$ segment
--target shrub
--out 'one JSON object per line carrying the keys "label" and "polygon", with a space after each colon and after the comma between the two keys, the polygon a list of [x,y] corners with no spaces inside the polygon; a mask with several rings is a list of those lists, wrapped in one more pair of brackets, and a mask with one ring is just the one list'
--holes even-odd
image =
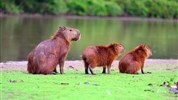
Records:
{"label": "shrub", "polygon": [[67,2],[67,6],[69,10],[68,9],[68,13],[76,15],[85,15],[86,13],[86,5],[87,7],[86,2],[83,1],[85,0],[70,0],[68,1]]}
{"label": "shrub", "polygon": [[108,15],[113,16],[117,16],[122,14],[123,13],[123,9],[116,3],[112,2],[106,2],[105,6],[106,6],[107,11]]}
{"label": "shrub", "polygon": [[108,15],[107,10],[105,6],[105,2],[102,0],[91,0],[87,2],[88,6],[87,9],[87,13],[88,15],[97,16],[107,16]]}
{"label": "shrub", "polygon": [[146,17],[148,15],[148,11],[149,11],[147,7],[145,5],[145,0],[140,0],[139,2],[136,0],[132,0],[129,6],[128,7],[128,13],[134,16],[139,16]]}
{"label": "shrub", "polygon": [[1,0],[0,3],[0,11],[2,11],[8,13],[15,13],[17,14],[22,12],[31,13],[40,13],[45,14],[43,13],[52,14],[67,14],[83,16],[88,16],[86,15],[93,16],[116,16],[125,15],[136,16],[147,17],[166,18],[178,18],[178,0]]}
{"label": "shrub", "polygon": [[149,12],[148,13],[150,17],[168,18],[172,18],[177,16],[178,12],[177,7],[178,9],[178,1],[161,0],[155,0],[157,1],[153,0],[147,0],[146,5],[149,9]]}
{"label": "shrub", "polygon": [[18,6],[16,5],[14,1],[10,0],[1,0],[0,5],[1,8],[0,9],[4,10],[4,12],[9,13],[16,13],[17,14],[22,12],[22,9]]}
{"label": "shrub", "polygon": [[66,4],[64,0],[52,0],[54,1],[50,0],[52,1],[49,3],[49,12],[56,14],[63,14],[67,13],[68,9]]}

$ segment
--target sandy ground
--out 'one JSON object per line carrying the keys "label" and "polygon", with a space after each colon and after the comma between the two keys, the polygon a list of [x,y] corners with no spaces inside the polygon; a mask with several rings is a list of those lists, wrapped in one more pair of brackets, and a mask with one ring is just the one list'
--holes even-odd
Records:
{"label": "sandy ground", "polygon": [[[155,59],[148,59],[147,61],[146,59],[145,67],[146,69],[153,70],[158,68],[161,69],[168,70],[177,71],[178,69],[178,60],[176,59],[177,60],[169,59],[171,60]],[[9,61],[7,62],[1,62],[0,65],[1,71],[6,70],[13,70],[26,71],[27,67],[27,61]],[[80,69],[84,69],[83,61],[81,60],[76,60],[74,61],[65,61],[65,69],[72,68],[77,70]],[[117,69],[118,63],[117,59],[116,61],[114,61],[112,65],[112,69]],[[154,67],[150,67],[153,65],[154,65]],[[161,67],[163,66],[164,68]]]}

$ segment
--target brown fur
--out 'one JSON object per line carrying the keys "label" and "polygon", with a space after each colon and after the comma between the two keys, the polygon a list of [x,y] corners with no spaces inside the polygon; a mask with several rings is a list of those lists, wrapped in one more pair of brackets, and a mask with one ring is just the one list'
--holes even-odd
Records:
{"label": "brown fur", "polygon": [[91,46],[87,47],[83,53],[83,56],[82,56],[85,66],[85,74],[88,74],[88,68],[89,68],[91,73],[94,74],[92,70],[94,68],[98,66],[103,66],[103,73],[106,73],[106,67],[107,65],[108,73],[109,75],[110,73],[110,71],[111,65],[114,60],[115,59],[117,59],[115,58],[124,51],[124,48],[122,44],[116,43],[112,43],[114,44],[111,44],[107,46]]}
{"label": "brown fur", "polygon": [[70,42],[73,41],[77,41],[80,37],[80,32],[78,29],[67,27],[60,27],[57,32],[56,32],[54,36],[50,37],[52,38],[44,41],[43,41],[36,46],[35,49],[30,52],[28,56],[28,65],[27,69],[29,73],[36,74],[50,74],[58,72],[56,70],[57,64],[59,64],[60,68],[60,73],[63,74],[64,72],[64,68],[63,70],[64,65],[64,61],[65,61],[67,55],[70,48]]}
{"label": "brown fur", "polygon": [[136,74],[138,74],[138,72],[141,68],[141,72],[144,73],[143,71],[144,63],[146,59],[147,58],[152,54],[150,49],[147,45],[143,44],[142,44],[138,46],[133,50],[129,52],[124,56],[121,59],[119,63],[119,66],[118,67],[121,73]]}

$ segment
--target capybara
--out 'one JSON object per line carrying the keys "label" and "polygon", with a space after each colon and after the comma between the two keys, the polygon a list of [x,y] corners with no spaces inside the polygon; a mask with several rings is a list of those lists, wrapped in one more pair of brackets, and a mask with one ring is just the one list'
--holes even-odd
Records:
{"label": "capybara", "polygon": [[142,74],[144,74],[143,67],[144,67],[144,63],[146,59],[147,58],[152,55],[152,53],[148,45],[144,44],[142,44],[138,46],[133,50],[129,52],[124,56],[120,59],[118,69],[119,67],[119,71],[122,73],[134,74],[138,74],[138,71],[141,69]]}
{"label": "capybara", "polygon": [[111,65],[114,60],[117,57],[121,54],[124,50],[125,49],[123,45],[118,43],[114,43],[112,44],[111,44],[107,46],[90,46],[85,49],[83,53],[82,58],[84,62],[85,70],[85,74],[90,74],[88,73],[88,69],[90,70],[91,74],[95,74],[92,69],[98,66],[103,66],[103,72],[101,73],[106,73],[106,68],[107,66],[108,74],[110,74],[110,71]]}
{"label": "capybara", "polygon": [[65,61],[67,55],[70,48],[71,41],[75,41],[79,40],[80,36],[80,32],[78,29],[62,26],[63,27],[59,27],[59,28],[57,31],[50,39],[43,41],[36,46],[35,49],[34,49],[29,53],[28,58],[28,65],[27,69],[29,73],[36,74],[48,74],[57,73],[56,68],[59,63],[60,69],[60,73],[63,74],[64,72],[64,68],[63,70],[64,65],[64,61]]}

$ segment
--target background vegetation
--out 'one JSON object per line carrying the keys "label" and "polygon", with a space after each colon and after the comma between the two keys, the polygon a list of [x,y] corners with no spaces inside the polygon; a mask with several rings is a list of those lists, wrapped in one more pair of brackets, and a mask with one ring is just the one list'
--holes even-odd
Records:
{"label": "background vegetation", "polygon": [[58,15],[62,14],[69,15],[90,16],[134,16],[145,17],[166,18],[178,18],[178,7],[178,0],[0,0],[0,12],[13,14],[30,13],[51,14]]}

